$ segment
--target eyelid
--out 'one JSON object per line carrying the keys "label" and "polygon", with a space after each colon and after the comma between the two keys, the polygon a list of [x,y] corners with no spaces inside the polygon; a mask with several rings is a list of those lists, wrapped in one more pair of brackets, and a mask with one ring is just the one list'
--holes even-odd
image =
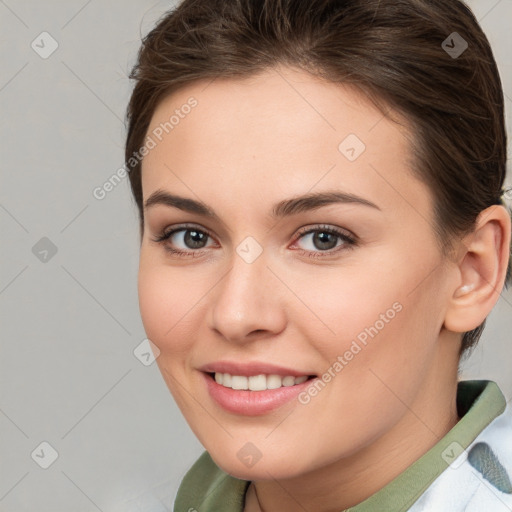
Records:
{"label": "eyelid", "polygon": [[[318,257],[333,257],[342,251],[353,248],[357,245],[359,240],[357,236],[347,229],[332,225],[324,224],[312,224],[301,228],[297,231],[292,244],[292,247],[307,234],[318,232],[327,232],[333,234],[342,240],[342,244],[332,249],[323,251],[319,250],[310,250],[298,248],[297,250],[301,251],[310,255],[314,255]],[[152,239],[152,241],[163,244],[166,250],[173,255],[177,257],[183,257],[186,255],[200,254],[210,247],[204,247],[196,249],[178,249],[172,248],[166,245],[167,240],[177,232],[191,230],[195,229],[205,234],[217,243],[216,238],[208,229],[200,225],[193,223],[183,223],[171,226],[169,229],[163,229],[158,236]]]}
{"label": "eyelid", "polygon": [[153,241],[158,242],[163,241],[167,239],[175,233],[180,231],[197,229],[197,231],[205,232],[210,238],[215,239],[215,236],[206,228],[200,225],[191,223],[184,223],[171,226],[168,230],[165,228],[161,230],[159,235],[152,239]]}
{"label": "eyelid", "polygon": [[316,225],[311,225],[300,228],[294,241],[292,247],[300,240],[310,233],[321,232],[326,232],[334,235],[340,239],[342,243],[334,248],[325,251],[317,250],[310,250],[298,248],[297,250],[307,253],[316,257],[325,258],[337,256],[339,252],[350,249],[352,249],[357,246],[359,242],[359,238],[349,230],[333,225],[320,224]]}
{"label": "eyelid", "polygon": [[325,224],[315,224],[298,229],[297,234],[297,239],[303,235],[313,232],[320,231],[324,230],[328,232],[332,232],[339,235],[342,235],[355,241],[357,241],[357,237],[350,231],[345,228],[342,228],[337,226]]}
{"label": "eyelid", "polygon": [[[299,239],[302,236],[309,233],[323,230],[343,235],[352,240],[357,241],[357,237],[350,231],[345,228],[343,228],[325,224],[311,224],[313,225],[305,226],[296,231],[295,240]],[[216,238],[206,227],[192,223],[184,223],[182,224],[173,225],[169,230],[164,228],[157,237],[156,241],[167,238],[176,232],[183,230],[196,228],[198,231],[202,231],[210,237],[214,239]]]}

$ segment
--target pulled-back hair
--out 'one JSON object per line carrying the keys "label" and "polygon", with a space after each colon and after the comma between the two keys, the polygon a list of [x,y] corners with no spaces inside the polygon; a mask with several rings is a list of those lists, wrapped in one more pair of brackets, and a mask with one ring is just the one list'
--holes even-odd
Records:
{"label": "pulled-back hair", "polygon": [[[487,39],[470,9],[460,0],[185,0],[164,15],[144,39],[130,77],[136,82],[127,110],[128,129],[126,143],[125,162],[139,215],[141,237],[144,225],[141,178],[141,157],[135,158],[144,143],[153,113],[163,98],[194,81],[218,78],[245,78],[281,64],[297,68],[332,82],[351,84],[359,88],[387,115],[394,110],[409,121],[412,127],[411,146],[415,159],[411,172],[429,187],[434,197],[434,230],[443,252],[447,253],[453,241],[473,231],[478,214],[487,207],[500,203],[506,171],[506,139],[503,92],[497,66]],[[478,342],[486,320],[480,326],[463,335],[460,355],[464,354]],[[511,280],[510,261],[505,283]]]}

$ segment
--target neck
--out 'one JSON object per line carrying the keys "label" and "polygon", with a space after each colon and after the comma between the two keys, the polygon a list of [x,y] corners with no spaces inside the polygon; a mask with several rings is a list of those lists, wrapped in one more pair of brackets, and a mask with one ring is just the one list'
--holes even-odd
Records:
{"label": "neck", "polygon": [[[316,510],[320,512],[338,512],[357,505],[384,487],[400,474],[444,437],[459,421],[456,404],[457,368],[454,362],[459,359],[453,356],[459,345],[453,334],[444,332],[444,340],[440,340],[439,355],[424,384],[412,403],[407,404],[405,415],[390,430],[359,452],[297,478],[276,481],[270,480],[251,482],[246,497],[245,512],[276,512],[284,510],[291,512],[302,512],[306,510]],[[450,368],[447,361],[452,361]]]}

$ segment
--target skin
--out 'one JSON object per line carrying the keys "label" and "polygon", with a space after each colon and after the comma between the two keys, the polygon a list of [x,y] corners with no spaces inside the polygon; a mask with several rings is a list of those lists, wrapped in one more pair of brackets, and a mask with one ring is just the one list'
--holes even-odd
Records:
{"label": "skin", "polygon": [[[410,172],[410,133],[405,122],[399,125],[386,118],[362,93],[345,85],[327,83],[296,69],[279,67],[245,80],[220,79],[192,83],[164,99],[155,110],[148,134],[193,95],[199,104],[144,157],[142,176],[144,202],[157,189],[204,202],[219,215],[219,221],[163,205],[153,205],[145,211],[138,284],[141,315],[148,338],[159,348],[158,364],[165,381],[189,425],[220,468],[236,477],[252,481],[246,500],[245,512],[295,510],[337,511],[356,505],[383,487],[440,440],[458,421],[456,406],[457,367],[461,333],[478,326],[497,301],[504,279],[510,241],[510,220],[505,209],[497,205],[486,210],[473,234],[457,241],[451,257],[442,256],[433,229],[433,198],[429,189]],[[397,302],[403,307],[307,405],[294,400],[269,414],[253,417],[226,412],[210,398],[198,367],[222,359],[237,361],[267,361],[321,376],[351,345],[354,339]],[[378,209],[355,203],[333,204],[277,220],[269,215],[274,204],[290,197],[332,189],[355,194],[375,204]],[[327,251],[313,241],[313,234],[299,236],[300,227],[335,226],[357,236],[357,245],[349,246],[335,236]],[[212,234],[199,249],[185,245],[183,231],[162,243],[151,241],[163,231],[182,222]],[[355,133],[367,148],[353,163],[337,149],[346,135]],[[237,246],[250,235],[264,250],[250,265],[236,253]],[[263,454],[254,466],[248,468],[236,454],[249,441]],[[165,251],[166,245],[196,254],[180,257]],[[470,284],[474,290],[460,295],[460,286]]]}

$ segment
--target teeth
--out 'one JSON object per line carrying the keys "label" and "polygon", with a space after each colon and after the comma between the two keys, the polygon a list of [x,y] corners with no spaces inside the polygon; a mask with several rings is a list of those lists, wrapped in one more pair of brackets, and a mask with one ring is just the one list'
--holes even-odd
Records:
{"label": "teeth", "polygon": [[267,389],[276,389],[281,387],[282,385],[282,380],[281,376],[277,375],[268,375],[266,378],[266,383]]}
{"label": "teeth", "polygon": [[262,374],[250,377],[233,375],[226,373],[215,372],[215,381],[220,385],[237,390],[245,390],[260,391],[270,389],[277,389],[283,386],[291,386],[305,382],[308,378],[308,376],[299,376],[301,377],[287,376],[283,377],[279,375],[266,375]]}
{"label": "teeth", "polygon": [[283,378],[282,383],[283,386],[293,386],[295,383],[295,378],[290,376],[287,376]]}
{"label": "teeth", "polygon": [[264,375],[259,375],[255,376],[250,376],[248,379],[248,386],[250,390],[254,391],[258,391],[267,389],[266,376]]}
{"label": "teeth", "polygon": [[[231,387],[236,390],[247,390],[248,388],[248,377],[244,376],[232,376]],[[222,384],[223,386],[223,381]]]}

